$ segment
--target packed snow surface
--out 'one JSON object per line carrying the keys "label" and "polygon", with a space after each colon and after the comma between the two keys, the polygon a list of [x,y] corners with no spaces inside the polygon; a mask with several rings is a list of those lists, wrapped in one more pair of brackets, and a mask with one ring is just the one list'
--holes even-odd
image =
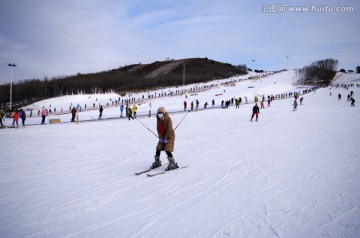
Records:
{"label": "packed snow surface", "polygon": [[[98,120],[98,109],[79,112],[79,123],[48,124],[40,125],[40,117],[27,118],[26,122],[30,126],[0,130],[0,237],[285,237],[359,237],[360,231],[360,112],[359,107],[352,107],[345,97],[353,90],[355,99],[359,102],[360,88],[355,87],[321,88],[304,96],[303,104],[293,111],[293,97],[273,101],[270,106],[260,110],[259,121],[250,122],[254,96],[277,94],[304,90],[292,86],[292,72],[282,72],[262,79],[239,81],[233,86],[219,85],[191,96],[191,93],[142,101],[138,107],[140,115],[148,113],[150,101],[153,113],[160,105],[172,111],[183,111],[183,101],[199,100],[201,110],[205,101],[209,102],[209,109],[179,113],[169,113],[175,126],[182,122],[176,130],[174,158],[181,167],[188,164],[188,168],[173,171],[151,178],[144,174],[137,176],[133,174],[148,168],[153,161],[157,139],[146,127],[156,132],[156,117],[139,116],[136,120],[121,119],[118,105],[104,108],[104,120]],[[86,103],[93,104],[88,95],[83,95],[88,101],[69,97],[59,98],[37,104],[38,108],[53,106],[68,108],[71,104]],[[242,104],[239,108],[219,109],[220,101],[235,97],[249,97],[249,104]],[[342,83],[360,83],[359,74],[344,74],[335,79]],[[99,95],[98,102],[109,102],[109,98],[116,99],[119,95]],[[70,114],[50,115],[66,123],[70,120]],[[163,166],[152,172],[163,171],[168,162],[164,152],[161,156]],[[211,99],[216,101],[215,108],[211,108]],[[10,119],[6,119],[5,124],[11,125]],[[339,92],[343,99],[337,100]]]}

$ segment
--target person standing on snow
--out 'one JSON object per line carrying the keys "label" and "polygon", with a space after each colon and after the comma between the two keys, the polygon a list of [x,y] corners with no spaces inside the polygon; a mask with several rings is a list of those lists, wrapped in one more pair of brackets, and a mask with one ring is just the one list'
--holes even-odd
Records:
{"label": "person standing on snow", "polygon": [[150,101],[149,106],[149,119],[151,116],[151,111],[152,105]]}
{"label": "person standing on snow", "polygon": [[132,111],[131,107],[128,107],[127,113],[128,119],[129,121],[131,117],[133,119],[134,119],[132,115],[133,112]]}
{"label": "person standing on snow", "polygon": [[264,106],[264,101],[263,99],[260,103],[261,107],[261,109],[262,109],[266,108]]}
{"label": "person standing on snow", "polygon": [[355,106],[355,100],[352,96],[350,100],[351,100],[351,106]]}
{"label": "person standing on snow", "polygon": [[46,110],[44,106],[41,113],[42,117],[42,123],[40,124],[44,124],[45,122],[46,117],[48,114],[47,108]]}
{"label": "person standing on snow", "polygon": [[4,126],[3,123],[4,112],[1,108],[0,111],[0,126],[3,127]]}
{"label": "person standing on snow", "polygon": [[293,111],[296,111],[297,110],[298,102],[297,104],[297,100],[295,97],[294,102],[292,105],[294,106]]}
{"label": "person standing on snow", "polygon": [[208,103],[207,101],[204,105],[204,109],[206,109],[208,104]]}
{"label": "person standing on snow", "polygon": [[235,99],[235,102],[236,108],[239,108],[240,103],[238,99]]}
{"label": "person standing on snow", "polygon": [[134,102],[133,107],[133,118],[136,118],[137,108],[136,104]]}
{"label": "person standing on snow", "polygon": [[77,111],[74,106],[72,110],[71,109],[72,119],[71,117],[71,122],[75,122],[75,119]]}
{"label": "person standing on snow", "polygon": [[185,100],[183,104],[184,104],[184,111],[186,111],[187,107],[187,102]]}
{"label": "person standing on snow", "polygon": [[123,106],[123,103],[120,107],[120,117],[123,117],[124,104]]}
{"label": "person standing on snow", "polygon": [[24,110],[22,109],[21,108],[19,114],[22,121],[22,125],[25,126],[26,114]]}
{"label": "person standing on snow", "polygon": [[151,166],[150,168],[153,169],[161,166],[160,155],[161,151],[165,151],[167,155],[167,158],[169,162],[169,164],[166,170],[171,170],[179,168],[173,157],[172,153],[174,149],[175,134],[172,123],[172,119],[169,116],[164,107],[160,107],[157,111],[157,129],[159,140],[159,141],[156,147],[156,153],[154,157],[155,161]]}
{"label": "person standing on snow", "polygon": [[18,128],[19,111],[18,113],[18,111],[17,108],[13,114],[13,121],[12,125],[14,126],[15,122],[16,124],[16,128]]}
{"label": "person standing on snow", "polygon": [[100,106],[99,113],[99,119],[102,119],[103,107],[104,106]]}
{"label": "person standing on snow", "polygon": [[255,106],[253,108],[253,112],[251,117],[251,121],[252,123],[252,119],[254,118],[255,115],[256,117],[256,121],[258,121],[259,107],[258,108],[257,103],[255,103]]}

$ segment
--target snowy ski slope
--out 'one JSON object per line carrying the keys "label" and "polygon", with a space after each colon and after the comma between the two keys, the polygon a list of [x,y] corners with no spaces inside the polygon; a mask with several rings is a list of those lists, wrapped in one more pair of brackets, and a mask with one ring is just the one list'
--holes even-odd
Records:
{"label": "snowy ski slope", "polygon": [[[348,90],[341,88],[323,88],[304,96],[304,102],[296,112],[292,111],[293,98],[273,101],[270,108],[262,109],[257,122],[249,122],[253,103],[227,109],[212,109],[190,112],[176,131],[174,156],[179,165],[189,165],[189,168],[150,178],[145,175],[134,176],[135,172],[148,168],[153,160],[157,138],[136,120],[119,119],[119,107],[109,107],[104,110],[104,117],[117,119],[87,122],[21,127],[17,129],[0,129],[0,237],[225,237],[359,237],[360,221],[360,152],[359,107],[351,107],[350,102],[346,102],[346,95],[353,89],[355,99],[359,102],[360,88],[353,87]],[[229,99],[234,96],[248,96],[274,94],[299,90],[291,86],[293,72],[283,72],[263,79],[238,82],[235,87],[220,86],[193,96],[188,95],[187,102],[198,99],[202,108],[204,102],[215,98],[217,107],[222,99]],[[185,95],[152,100],[152,111],[163,105],[170,110],[182,110]],[[359,75],[343,75],[337,78],[338,82],[360,83]],[[155,132],[155,118],[139,117],[142,123]],[[80,112],[80,119],[97,119],[98,111]],[[180,122],[186,113],[171,114],[174,126]],[[68,107],[70,101],[55,99],[51,103]],[[39,124],[40,118],[27,118],[28,124]],[[148,112],[147,102],[139,106],[139,112]],[[167,164],[164,152],[161,157],[164,166],[154,171],[162,171]],[[61,115],[61,121],[70,121],[70,115]],[[342,100],[337,99],[338,93],[342,93]]]}

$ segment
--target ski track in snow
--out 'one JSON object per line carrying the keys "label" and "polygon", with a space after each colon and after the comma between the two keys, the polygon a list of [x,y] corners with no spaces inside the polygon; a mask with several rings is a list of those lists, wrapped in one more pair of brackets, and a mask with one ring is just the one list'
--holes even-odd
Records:
{"label": "ski track in snow", "polygon": [[[50,125],[1,130],[0,187],[0,237],[215,237],[358,237],[359,232],[360,202],[360,149],[357,144],[360,139],[358,107],[350,107],[344,96],[351,90],[360,95],[359,88],[343,89],[331,89],[334,95],[329,97],[329,88],[324,88],[304,96],[304,105],[299,105],[298,111],[292,112],[292,99],[274,101],[270,107],[260,111],[259,122],[250,122],[252,103],[235,108],[205,110],[189,113],[177,130],[174,157],[181,167],[189,164],[189,168],[150,178],[146,174],[135,176],[134,172],[144,170],[152,163],[157,139],[136,121],[118,120],[106,120],[90,123]],[[272,79],[285,84],[289,73],[285,72],[265,79],[261,82],[243,82],[238,85],[256,85],[255,90],[266,92],[266,80],[272,81],[267,86],[274,89]],[[148,127],[155,131],[155,118],[139,118]],[[171,114],[175,127],[185,114]],[[182,106],[183,97],[171,98],[170,104]],[[168,164],[163,152],[161,158],[163,166],[153,172],[162,171]],[[339,91],[343,96],[343,101],[337,101]],[[236,88],[225,88],[233,94]],[[346,81],[343,75],[336,80]]]}

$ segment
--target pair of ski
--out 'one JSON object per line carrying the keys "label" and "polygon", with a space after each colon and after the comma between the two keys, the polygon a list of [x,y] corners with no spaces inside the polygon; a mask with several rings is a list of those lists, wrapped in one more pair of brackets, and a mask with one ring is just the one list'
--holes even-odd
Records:
{"label": "pair of ski", "polygon": [[190,166],[183,166],[176,169],[168,170],[161,171],[163,172],[150,173],[148,173],[154,169],[152,169],[150,168],[146,170],[140,172],[136,172],[135,175],[139,175],[142,174],[147,173],[148,178],[149,177],[152,177],[167,173],[168,172],[175,171],[181,169],[183,169],[188,167]]}

